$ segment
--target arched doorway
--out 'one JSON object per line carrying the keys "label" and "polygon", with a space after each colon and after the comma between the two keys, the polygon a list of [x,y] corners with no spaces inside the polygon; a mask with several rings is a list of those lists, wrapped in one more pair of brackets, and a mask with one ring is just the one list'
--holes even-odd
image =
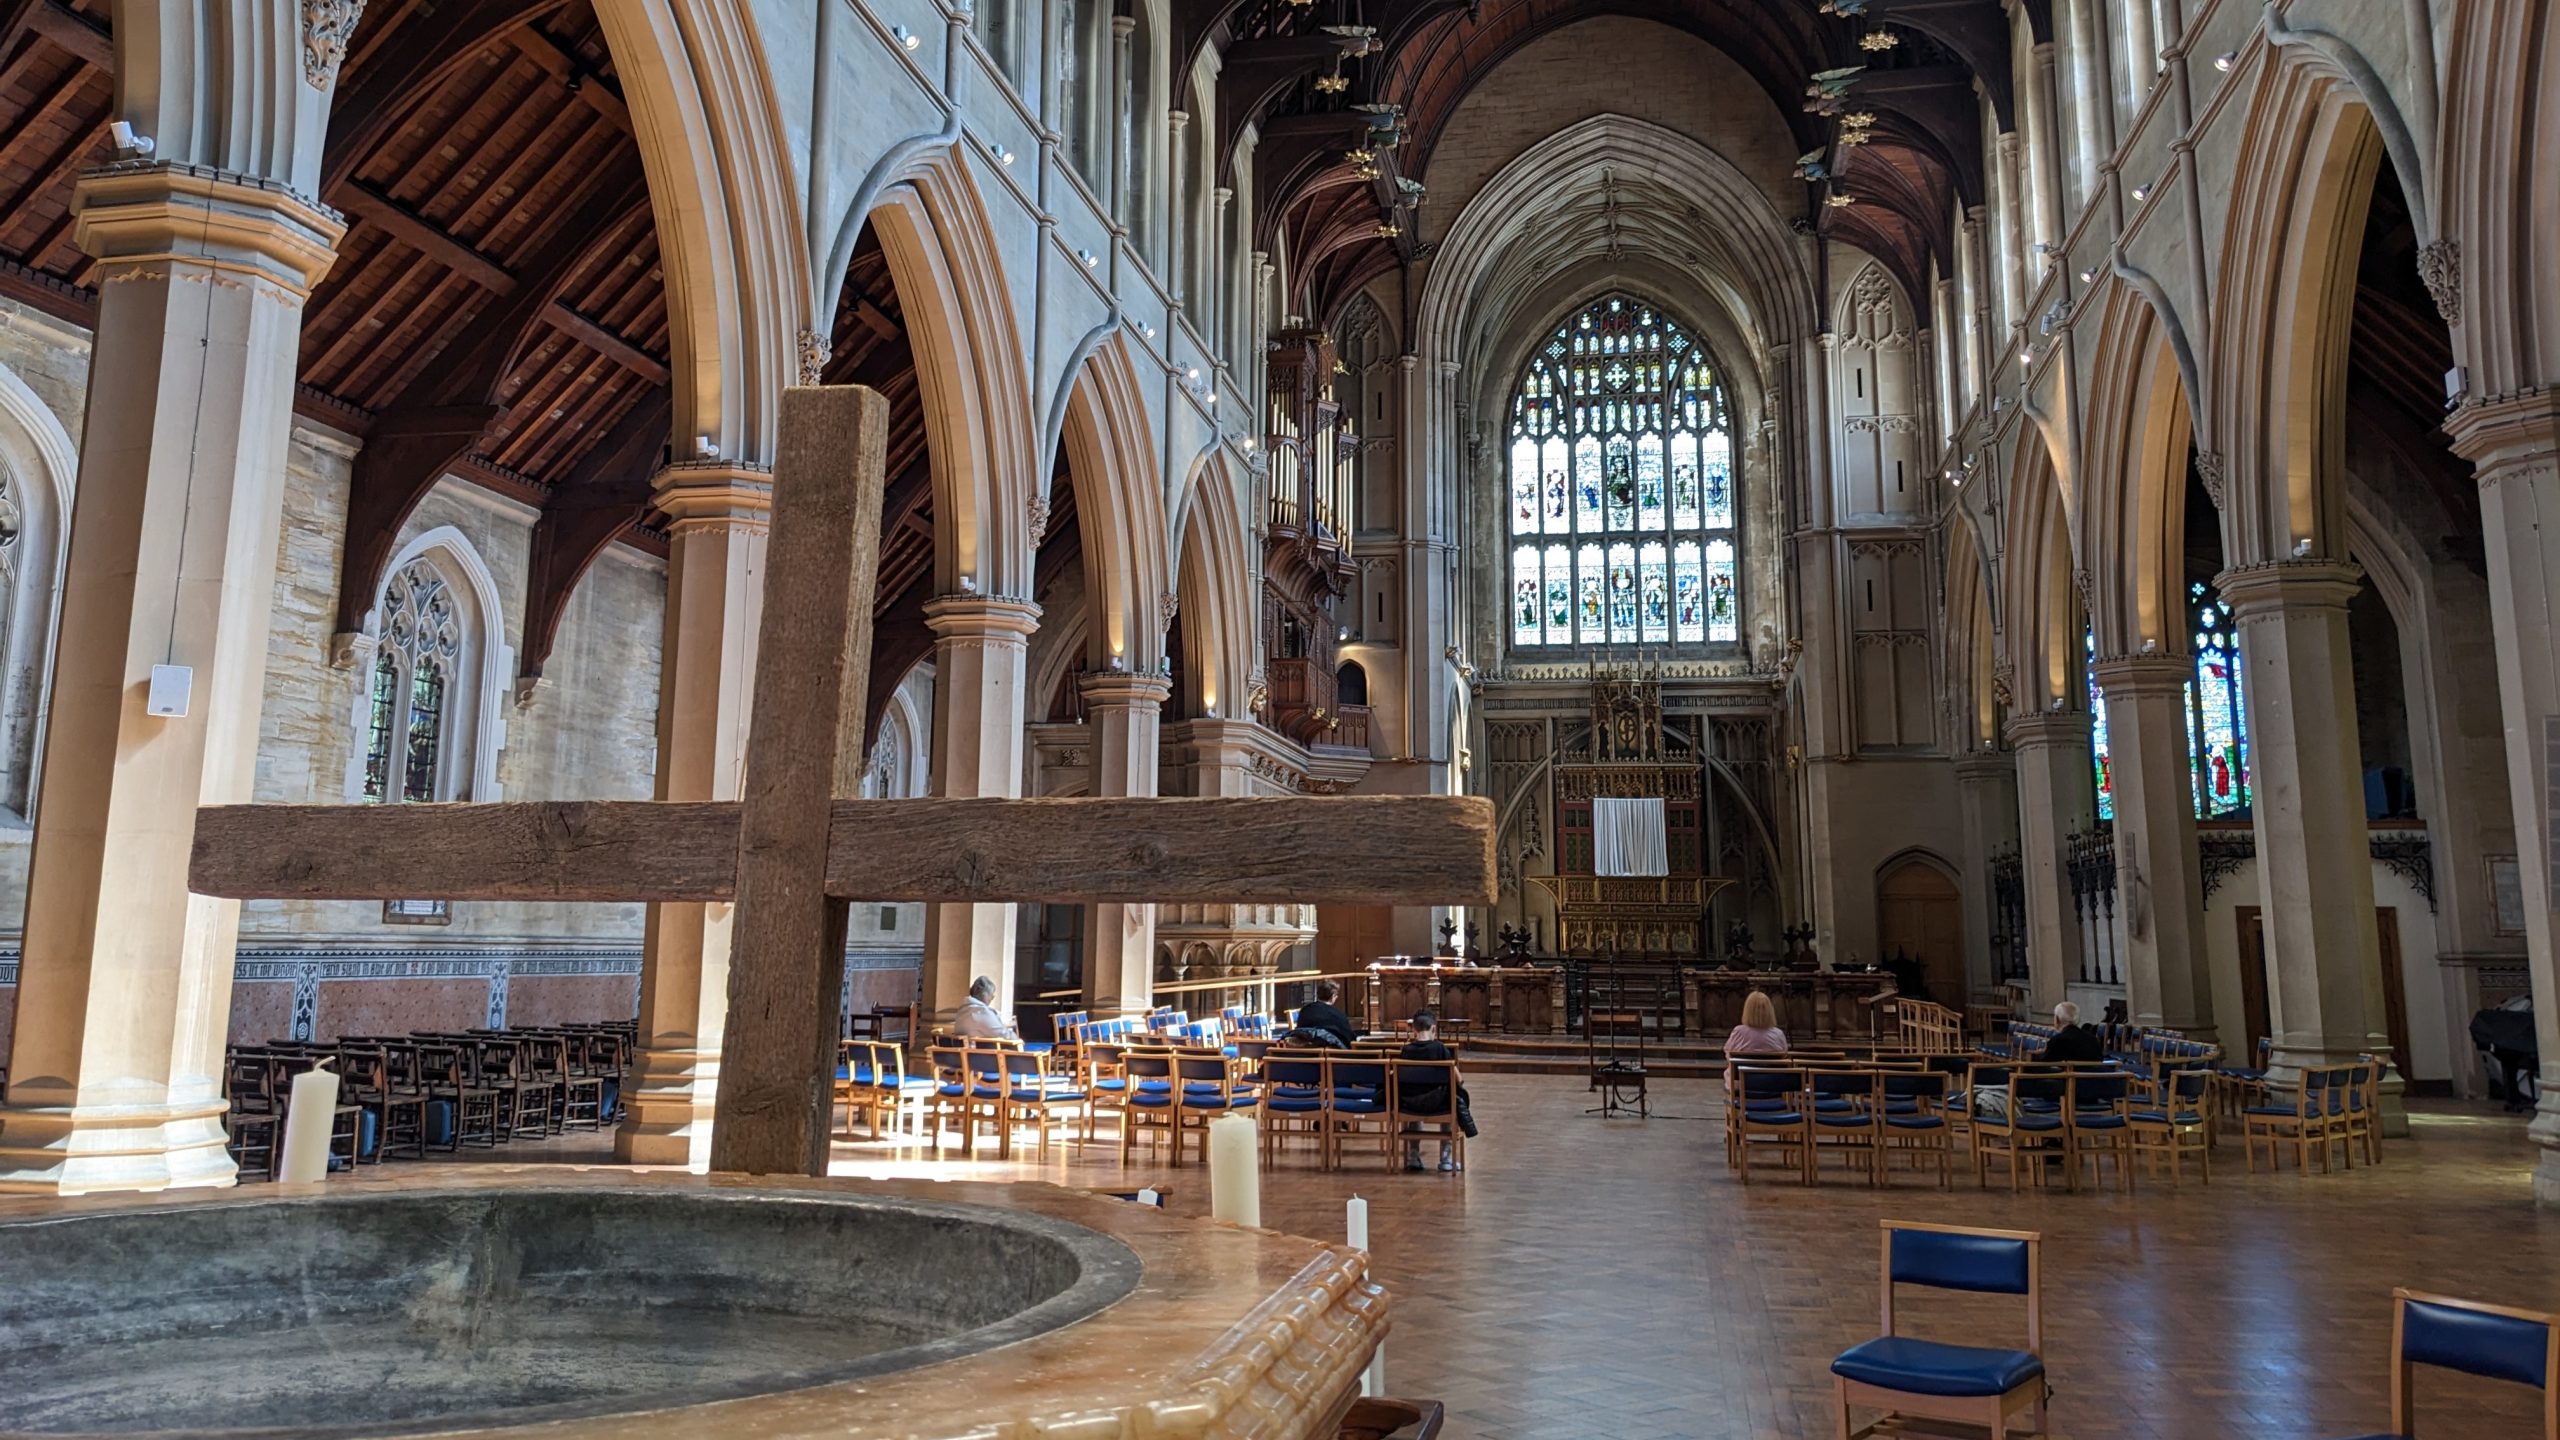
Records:
{"label": "arched doorway", "polygon": [[1878,962],[1905,956],[1918,962],[1928,990],[1925,998],[1961,1009],[1966,993],[1963,962],[1962,908],[1959,888],[1951,868],[1931,857],[1911,852],[1881,870],[1877,879]]}

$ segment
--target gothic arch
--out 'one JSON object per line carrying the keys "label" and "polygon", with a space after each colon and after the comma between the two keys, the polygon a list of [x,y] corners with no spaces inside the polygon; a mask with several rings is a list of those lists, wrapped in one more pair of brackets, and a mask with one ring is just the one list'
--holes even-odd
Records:
{"label": "gothic arch", "polygon": [[1252,589],[1253,568],[1244,509],[1245,485],[1233,474],[1223,452],[1214,452],[1198,463],[1186,485],[1180,512],[1178,594],[1186,646],[1176,673],[1185,712],[1203,715],[1219,712],[1239,719],[1250,715],[1249,687],[1258,627],[1258,609]]}
{"label": "gothic arch", "polygon": [[[781,389],[802,378],[803,298],[812,288],[796,183],[773,79],[755,25],[741,0],[641,0],[595,7],[629,106],[647,180],[666,286],[674,435],[709,435],[729,460],[769,465],[776,440]],[[809,334],[826,335],[824,316]]]}
{"label": "gothic arch", "polygon": [[78,449],[59,416],[10,368],[0,364],[0,515],[15,533],[0,543],[0,808],[31,820],[40,766],[52,651],[56,639]]}
{"label": "gothic arch", "polygon": [[[506,639],[506,609],[492,572],[469,537],[454,525],[439,525],[415,535],[387,563],[364,616],[364,634],[373,644],[379,644],[384,600],[390,586],[414,561],[426,560],[467,598],[463,655],[465,673],[447,722],[462,721],[469,755],[469,773],[457,776],[453,798],[482,802],[504,799],[497,766],[506,738],[504,698],[510,694],[515,652]],[[370,685],[357,684],[354,696],[354,747],[346,771],[345,798],[350,804],[362,800]],[[370,659],[354,667],[359,675],[370,676]]]}
{"label": "gothic arch", "polygon": [[1061,434],[1062,451],[1074,477],[1077,518],[1085,566],[1087,612],[1091,620],[1087,658],[1097,668],[1117,657],[1133,670],[1153,670],[1164,657],[1164,635],[1172,617],[1162,607],[1174,592],[1162,482],[1138,372],[1125,333],[1115,333],[1087,358],[1072,381]]}
{"label": "gothic arch", "polygon": [[2050,451],[2032,434],[2019,443],[2003,561],[2006,654],[2012,713],[2035,713],[2051,709],[2076,710],[2085,707],[2083,614],[2073,555]]}
{"label": "gothic arch", "polygon": [[2446,115],[2438,130],[2438,241],[2420,252],[2422,271],[2454,337],[2457,360],[2470,370],[2470,393],[2494,399],[2560,381],[2560,268],[2549,264],[2550,237],[2560,233],[2560,167],[2547,158],[2560,153],[2560,7],[2547,0],[2499,0],[2451,7],[2446,16]]}
{"label": "gothic arch", "polygon": [[2306,539],[2313,556],[2340,557],[2347,546],[2343,474],[2343,413],[2358,251],[2372,185],[2383,156],[2382,135],[2346,80],[2290,50],[2278,52],[2257,92],[2249,129],[2260,141],[2242,157],[2224,235],[2214,349],[2211,445],[2227,477],[2223,515],[2229,561],[2235,568],[2288,558]]}
{"label": "gothic arch", "polygon": [[2108,655],[2136,654],[2147,640],[2174,654],[2182,651],[2186,612],[2183,550],[2191,413],[2179,368],[2158,314],[2148,300],[2122,286],[2111,289],[2099,328],[2084,430],[2082,551],[2096,577],[2087,601],[2099,652]]}
{"label": "gothic arch", "polygon": [[1972,524],[1960,520],[1946,527],[1946,634],[1952,727],[1959,752],[1995,748],[2000,738],[2000,705],[1994,693],[1993,672],[2000,640],[1989,577],[1991,572]]}
{"label": "gothic arch", "polygon": [[1039,490],[1036,473],[1037,435],[1026,363],[996,240],[967,162],[955,145],[926,152],[881,192],[875,209],[845,221],[855,233],[866,218],[875,227],[897,288],[915,357],[930,449],[936,538],[935,591],[949,595],[971,582],[981,595],[1028,599],[1033,583],[1032,503]]}

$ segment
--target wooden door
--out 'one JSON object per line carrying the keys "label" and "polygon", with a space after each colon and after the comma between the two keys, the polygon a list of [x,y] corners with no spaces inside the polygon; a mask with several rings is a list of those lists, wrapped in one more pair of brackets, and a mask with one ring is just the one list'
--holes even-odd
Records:
{"label": "wooden door", "polygon": [[2405,1077],[2410,1056],[2406,990],[2404,984],[2400,936],[2395,907],[2376,907],[2379,967],[2381,973],[2386,1031],[2391,1049],[2391,1068]]}
{"label": "wooden door", "polygon": [[1884,874],[1878,882],[1878,952],[1872,959],[1879,964],[1899,951],[1920,961],[1931,996],[1936,1002],[1960,1008],[1967,993],[1962,950],[1962,907],[1956,883],[1944,870],[1915,855],[1905,859]]}
{"label": "wooden door", "polygon": [[1329,973],[1354,969],[1392,953],[1393,912],[1391,907],[1317,906],[1317,960],[1319,969]]}
{"label": "wooden door", "polygon": [[2260,906],[2235,906],[2246,1048],[2236,1057],[2232,1057],[2227,1046],[2225,1063],[2245,1067],[2257,1065],[2257,1043],[2271,1035]]}

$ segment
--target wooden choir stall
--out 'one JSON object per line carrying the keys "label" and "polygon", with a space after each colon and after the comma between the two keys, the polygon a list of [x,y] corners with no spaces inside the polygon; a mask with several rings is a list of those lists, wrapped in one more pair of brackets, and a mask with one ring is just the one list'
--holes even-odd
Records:
{"label": "wooden choir stall", "polygon": [[1390,1029],[1429,1008],[1457,1033],[1562,1034],[1565,1029],[1565,974],[1561,967],[1526,964],[1475,965],[1453,960],[1435,962],[1417,957],[1389,957],[1370,965],[1370,990],[1376,1001],[1369,1018],[1373,1029]]}

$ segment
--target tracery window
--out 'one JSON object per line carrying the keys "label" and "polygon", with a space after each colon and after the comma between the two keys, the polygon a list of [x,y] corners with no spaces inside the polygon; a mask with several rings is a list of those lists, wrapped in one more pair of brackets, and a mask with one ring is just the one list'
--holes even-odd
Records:
{"label": "tracery window", "polygon": [[[2209,820],[2246,819],[2251,814],[2250,754],[2238,635],[2228,608],[2207,583],[2192,582],[2187,593],[2194,671],[2183,688],[2190,771],[2189,791],[2194,817]],[[2095,648],[2093,632],[2085,632],[2097,818],[2112,821],[2116,812],[2106,703],[2094,676]]]}
{"label": "tracery window", "polygon": [[368,801],[431,801],[450,798],[444,779],[448,717],[447,693],[460,657],[463,636],[450,586],[440,570],[422,558],[404,566],[384,590],[381,634],[372,672],[362,797]]}
{"label": "tracery window", "polygon": [[1535,353],[1514,397],[1508,466],[1513,640],[1515,647],[1732,645],[1739,642],[1737,485],[1730,408],[1713,367],[1696,340],[1649,302],[1623,294],[1604,297],[1565,322]]}

